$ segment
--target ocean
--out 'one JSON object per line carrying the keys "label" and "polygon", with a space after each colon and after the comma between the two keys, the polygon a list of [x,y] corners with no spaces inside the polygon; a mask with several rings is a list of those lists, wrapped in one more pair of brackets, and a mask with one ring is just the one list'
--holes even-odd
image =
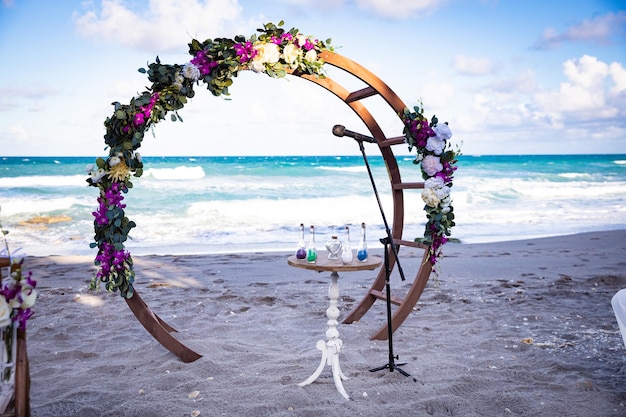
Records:
{"label": "ocean", "polygon": [[[170,157],[144,157],[144,176],[133,179],[134,187],[125,197],[126,215],[137,223],[126,246],[134,254],[191,254],[294,250],[297,243],[300,222],[307,227],[315,225],[317,246],[321,249],[332,234],[342,236],[345,225],[350,227],[352,243],[356,245],[361,222],[366,222],[369,248],[383,247],[378,239],[385,237],[384,222],[362,156]],[[451,194],[457,223],[452,236],[464,243],[492,242],[626,228],[626,155],[573,155],[473,156],[461,155]],[[96,250],[88,248],[93,236],[93,211],[97,208],[98,188],[86,186],[85,166],[94,162],[95,157],[0,157],[0,219],[12,250],[21,246],[28,255],[95,255]],[[419,190],[405,190],[405,240],[422,237],[425,217]],[[381,156],[368,156],[388,225],[392,225],[393,209],[387,172]],[[420,170],[408,156],[397,156],[402,178],[407,182],[420,180]],[[49,223],[38,222],[41,216],[48,216]]]}

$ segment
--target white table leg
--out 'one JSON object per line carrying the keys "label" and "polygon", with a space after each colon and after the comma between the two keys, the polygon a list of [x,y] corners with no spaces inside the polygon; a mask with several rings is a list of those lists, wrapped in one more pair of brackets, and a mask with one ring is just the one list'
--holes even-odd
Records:
{"label": "white table leg", "polygon": [[304,381],[298,384],[300,386],[305,386],[315,381],[319,376],[326,365],[331,366],[334,381],[337,389],[342,396],[346,399],[350,399],[341,381],[349,378],[342,372],[339,362],[339,356],[342,346],[342,341],[339,337],[339,333],[337,329],[338,319],[340,313],[337,306],[339,297],[339,291],[338,280],[339,276],[337,272],[331,272],[331,281],[328,292],[329,302],[329,308],[325,311],[328,318],[327,324],[328,326],[326,333],[327,341],[319,340],[315,347],[322,352],[322,356],[320,364],[314,373]]}

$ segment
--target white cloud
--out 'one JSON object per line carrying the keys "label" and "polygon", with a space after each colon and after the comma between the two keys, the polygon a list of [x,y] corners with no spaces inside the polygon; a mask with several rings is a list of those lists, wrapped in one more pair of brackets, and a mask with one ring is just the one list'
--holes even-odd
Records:
{"label": "white cloud", "polygon": [[453,61],[453,66],[460,74],[465,75],[477,76],[489,74],[493,71],[493,66],[489,58],[483,57],[470,57],[463,55],[456,55]]}
{"label": "white cloud", "polygon": [[503,93],[518,92],[527,94],[535,92],[537,88],[537,85],[534,72],[530,70],[526,70],[515,76],[508,78],[495,81],[491,84],[491,87],[494,91]]}
{"label": "white cloud", "polygon": [[147,9],[134,10],[123,0],[103,0],[100,10],[91,10],[83,14],[75,13],[74,18],[77,31],[83,36],[142,50],[159,51],[178,49],[195,37],[203,39],[207,37],[226,36],[230,33],[234,34],[241,22],[237,23],[241,13],[241,8],[236,0],[209,0],[205,1],[193,0],[150,0]]}
{"label": "white cloud", "polygon": [[534,46],[537,49],[552,49],[560,46],[566,42],[589,42],[604,45],[610,44],[616,41],[620,43],[624,43],[624,35],[626,32],[626,11],[621,11],[617,13],[610,12],[605,15],[596,17],[592,19],[585,20],[568,28],[563,33],[558,33],[555,29],[551,28],[546,29],[540,39],[537,40]]}
{"label": "white cloud", "polygon": [[[626,113],[623,102],[614,92],[621,92],[624,87],[624,80],[626,76],[620,64],[614,64],[610,66],[592,56],[584,55],[579,59],[567,60],[563,65],[563,72],[569,81],[561,83],[558,91],[551,91],[539,93],[534,96],[538,106],[555,124],[572,125],[579,123],[607,123],[624,124],[620,120]],[[610,85],[610,80],[614,80],[614,86]],[[610,77],[609,68],[612,68]]]}
{"label": "white cloud", "polygon": [[450,83],[444,82],[439,83],[429,82],[423,84],[418,90],[423,101],[428,110],[441,109],[450,105],[454,98],[455,94],[454,88]]}
{"label": "white cloud", "polygon": [[593,89],[602,89],[602,84],[608,73],[608,65],[605,63],[600,61],[595,57],[587,55],[583,55],[578,61],[572,60],[566,61],[563,65],[563,72],[572,84],[578,85],[588,90]]}
{"label": "white cloud", "polygon": [[9,131],[11,138],[15,139],[15,140],[20,142],[25,141],[29,138],[29,135],[25,129],[20,125],[12,125],[14,126],[10,126]]}
{"label": "white cloud", "polygon": [[299,6],[305,6],[309,8],[314,5],[315,7],[323,10],[327,10],[336,8],[341,6],[348,0],[277,0],[283,3]]}
{"label": "white cloud", "polygon": [[20,108],[25,108],[29,111],[40,111],[45,109],[44,102],[53,97],[58,96],[62,93],[55,88],[36,86],[32,86],[20,88],[12,85],[7,87],[0,87],[0,112],[16,111]]}
{"label": "white cloud", "polygon": [[620,63],[614,62],[609,65],[609,73],[611,76],[615,85],[611,91],[614,94],[620,94],[626,91],[626,70]]}
{"label": "white cloud", "polygon": [[584,55],[577,59],[568,60],[562,64],[562,70],[565,80],[555,89],[538,91],[540,87],[535,82],[532,71],[524,71],[518,77],[496,82],[474,94],[470,111],[461,115],[455,122],[468,132],[486,131],[491,132],[506,132],[507,137],[525,132],[530,135],[536,135],[536,132],[562,131],[555,140],[567,135],[576,141],[580,138],[590,138],[594,135],[614,137],[615,133],[626,129],[626,71],[620,63],[607,64],[590,55]]}
{"label": "white cloud", "polygon": [[365,10],[371,11],[382,17],[397,19],[404,19],[421,15],[428,15],[446,3],[446,0],[356,0],[357,6]]}

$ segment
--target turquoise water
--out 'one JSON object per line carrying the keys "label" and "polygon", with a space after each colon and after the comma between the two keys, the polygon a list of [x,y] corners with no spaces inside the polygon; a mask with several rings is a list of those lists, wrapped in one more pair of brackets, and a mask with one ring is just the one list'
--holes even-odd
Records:
{"label": "turquoise water", "polygon": [[[138,224],[128,245],[133,253],[212,253],[257,250],[292,250],[296,243],[300,223],[316,225],[318,246],[348,225],[353,231],[353,241],[361,222],[367,222],[370,246],[377,247],[385,229],[362,156],[297,156],[288,157],[144,157],[145,172],[126,197],[127,215]],[[626,228],[626,155],[560,155],[552,156],[461,156],[452,192],[457,221],[452,236],[468,243],[517,239],[592,231]],[[65,254],[95,254],[89,247],[93,234],[93,217],[98,189],[86,186],[84,168],[95,160],[91,157],[0,157],[0,215],[12,246],[23,247],[32,255]],[[407,190],[405,194],[405,240],[421,236],[425,218],[419,190]],[[380,156],[368,156],[388,221],[392,221],[393,210],[386,170]],[[403,181],[420,181],[420,171],[409,156],[398,159]],[[43,226],[24,223],[36,216],[68,216],[71,220]]]}

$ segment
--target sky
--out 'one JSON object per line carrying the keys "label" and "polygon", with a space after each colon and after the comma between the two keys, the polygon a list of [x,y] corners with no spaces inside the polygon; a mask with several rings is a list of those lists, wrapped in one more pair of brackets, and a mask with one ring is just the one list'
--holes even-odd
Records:
{"label": "sky", "polygon": [[[574,0],[187,0],[0,0],[0,156],[106,156],[103,121],[113,113],[113,102],[127,103],[151,84],[138,70],[159,58],[162,63],[183,64],[191,59],[187,52],[190,40],[253,35],[264,23],[284,21],[286,29],[297,28],[304,34],[325,40],[331,38],[336,52],[366,67],[388,85],[410,109],[422,101],[426,116],[448,122],[453,134],[453,143],[466,155],[626,153],[626,1]],[[196,95],[179,113],[184,122],[163,121],[147,134],[140,150],[143,155],[165,156],[280,155],[359,155],[359,147],[352,139],[334,137],[331,132],[335,123],[368,135],[364,125],[346,105],[323,88],[294,76],[278,80],[246,70],[235,79],[228,98],[213,96],[201,85],[196,88]],[[372,101],[373,112],[388,137],[402,136],[402,125],[388,106]],[[350,86],[351,79],[335,68],[328,68],[328,76]],[[395,147],[394,154],[408,153],[408,149]]]}

